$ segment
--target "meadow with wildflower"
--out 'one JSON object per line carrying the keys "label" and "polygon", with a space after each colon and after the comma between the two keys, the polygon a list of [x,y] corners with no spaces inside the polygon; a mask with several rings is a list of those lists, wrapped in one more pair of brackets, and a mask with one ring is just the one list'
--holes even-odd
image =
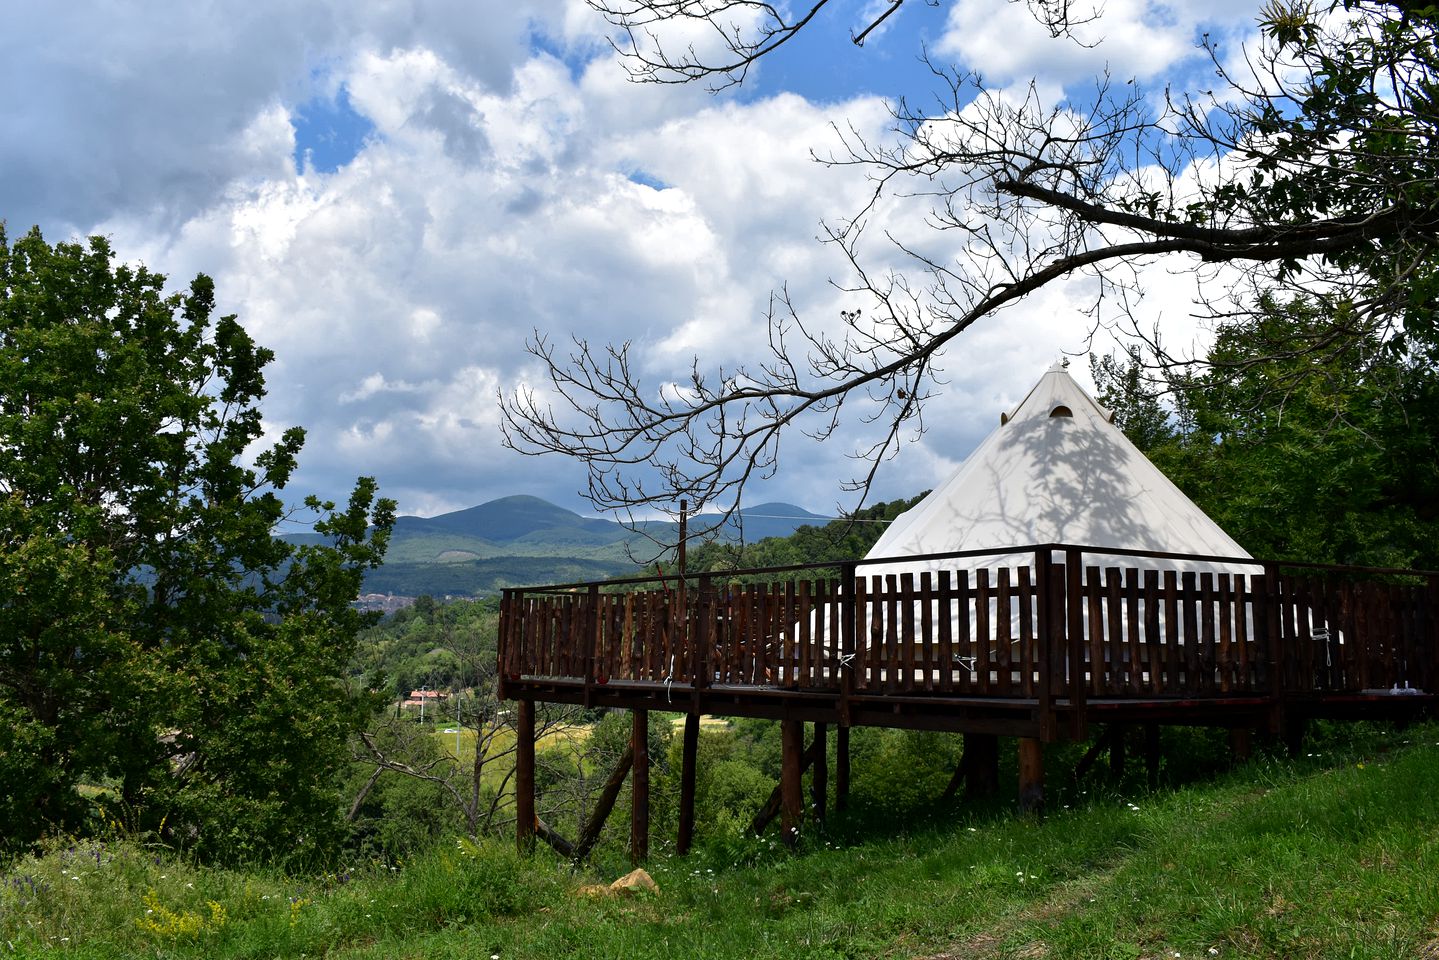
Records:
{"label": "meadow with wildflower", "polygon": [[607,847],[590,867],[577,869],[543,849],[521,858],[506,839],[449,839],[403,862],[372,861],[314,876],[211,866],[131,840],[77,844],[52,843],[9,864],[0,875],[0,956],[223,958],[571,957],[682,958],[822,957],[1275,958],[1424,957],[1439,949],[1439,766],[1439,726],[1427,724],[1400,731],[1369,726],[1337,736],[1297,759],[1266,754],[1220,777],[1154,791],[1102,780],[1068,789],[1045,820],[1019,820],[1001,809],[976,811],[957,802],[928,819],[886,823],[874,810],[855,811],[808,828],[795,855],[761,837],[708,844],[683,859],[658,842],[649,869],[661,889],[657,896],[593,899],[577,895],[581,886],[616,876],[629,867],[619,850]]}

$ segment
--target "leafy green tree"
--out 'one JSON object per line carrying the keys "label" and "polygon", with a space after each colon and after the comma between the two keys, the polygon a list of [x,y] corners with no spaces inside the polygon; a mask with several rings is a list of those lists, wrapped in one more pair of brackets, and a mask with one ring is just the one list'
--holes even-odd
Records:
{"label": "leafy green tree", "polygon": [[279,494],[295,469],[304,431],[291,427],[269,448],[250,449],[262,436],[263,371],[274,355],[255,344],[233,316],[215,318],[213,282],[201,274],[184,294],[164,294],[164,277],[117,261],[105,239],[49,245],[36,230],[11,244],[0,229],[0,697],[1,838],[21,844],[46,831],[80,829],[88,812],[79,784],[109,784],[128,824],[158,829],[212,857],[318,854],[338,833],[336,774],[345,758],[345,741],[368,710],[342,680],[364,617],[351,607],[364,570],[380,563],[393,519],[393,503],[377,498],[374,480],[361,478],[344,508],[307,498],[328,544],[293,547],[272,536],[287,509]]}
{"label": "leafy green tree", "polygon": [[1102,356],[1090,355],[1091,374],[1096,384],[1098,401],[1113,413],[1113,421],[1141,451],[1147,452],[1175,438],[1176,428],[1171,422],[1171,413],[1163,405],[1161,397],[1166,385],[1161,378],[1159,383],[1153,383],[1145,368],[1139,348],[1131,346],[1126,352],[1127,362],[1121,363],[1113,354]]}
{"label": "leafy green tree", "polygon": [[1170,388],[1173,411],[1164,427],[1154,427],[1161,412],[1156,391],[1134,373],[1142,365],[1136,353],[1124,369],[1112,360],[1107,369],[1121,371],[1122,377],[1099,376],[1102,396],[1120,410],[1143,410],[1145,414],[1122,423],[1130,437],[1194,500],[1249,551],[1260,557],[1366,565],[1435,568],[1439,561],[1439,374],[1431,352],[1404,348],[1373,334],[1357,334],[1328,350],[1313,350],[1314,338],[1346,317],[1329,315],[1327,306],[1302,299],[1282,305],[1267,299],[1262,315],[1222,327],[1204,363],[1189,371],[1172,370]]}

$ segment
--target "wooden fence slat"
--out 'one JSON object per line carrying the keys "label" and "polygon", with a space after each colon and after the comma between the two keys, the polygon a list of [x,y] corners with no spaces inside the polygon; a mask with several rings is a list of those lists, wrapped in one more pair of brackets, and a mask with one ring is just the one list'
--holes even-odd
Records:
{"label": "wooden fence slat", "polygon": [[981,568],[975,572],[974,606],[975,610],[975,670],[977,674],[977,690],[983,694],[992,690],[990,675],[991,663],[990,649],[991,648],[989,570]]}
{"label": "wooden fence slat", "polygon": [[883,579],[880,574],[862,578],[866,581],[864,591],[865,605],[857,610],[857,632],[862,644],[861,670],[865,680],[863,689],[874,691],[882,690],[883,678],[883,608],[884,600]]}
{"label": "wooden fence slat", "polygon": [[1021,667],[1020,695],[1027,698],[1034,696],[1036,678],[1035,674],[1036,640],[1034,610],[1035,592],[1030,567],[1025,565],[1017,568],[1019,612],[1019,660]]}
{"label": "wooden fence slat", "polygon": [[1181,659],[1184,679],[1181,689],[1186,695],[1202,690],[1201,671],[1201,657],[1199,636],[1198,609],[1199,594],[1194,571],[1185,571],[1181,576],[1181,608],[1183,655]]}
{"label": "wooden fence slat", "polygon": [[1249,578],[1243,574],[1237,574],[1232,577],[1234,616],[1234,632],[1235,690],[1249,692],[1259,688],[1251,668],[1253,639],[1251,624],[1254,615],[1252,605],[1253,597],[1249,585]]}
{"label": "wooden fence slat", "polygon": [[1107,645],[1104,656],[1109,666],[1109,681],[1106,691],[1115,696],[1122,696],[1132,681],[1133,661],[1127,659],[1124,643],[1124,623],[1121,572],[1117,567],[1105,568],[1103,582]]}
{"label": "wooden fence slat", "polygon": [[994,647],[995,659],[996,692],[1002,696],[1010,695],[1012,687],[1012,623],[1010,569],[1004,566],[997,571],[995,590],[995,617],[994,621],[995,639]]}
{"label": "wooden fence slat", "polygon": [[1217,586],[1218,620],[1218,645],[1216,653],[1218,673],[1218,686],[1221,693],[1229,693],[1235,689],[1234,665],[1233,626],[1237,607],[1230,573],[1221,573],[1218,578]]}
{"label": "wooden fence slat", "polygon": [[1387,584],[1384,590],[1384,602],[1382,606],[1384,620],[1382,633],[1383,639],[1384,688],[1388,689],[1399,683],[1398,673],[1395,655],[1395,638],[1397,634],[1397,620],[1398,586],[1394,584]]}
{"label": "wooden fence slat", "polygon": [[1185,691],[1181,678],[1183,650],[1181,639],[1182,627],[1178,615],[1177,574],[1175,570],[1165,570],[1162,575],[1163,591],[1163,606],[1165,626],[1164,637],[1165,637],[1166,687],[1170,693],[1181,694]]}
{"label": "wooden fence slat", "polygon": [[909,693],[915,689],[915,663],[916,647],[915,616],[916,596],[913,572],[906,572],[900,575],[900,619],[902,628],[898,634],[899,647],[897,660],[902,671],[902,680],[901,689]]}
{"label": "wooden fence slat", "polygon": [[798,669],[796,653],[802,657],[806,651],[819,644],[819,638],[824,638],[831,650],[838,649],[840,632],[822,618],[822,613],[816,610],[816,600],[813,592],[816,582],[806,579],[796,584],[794,630],[797,634],[796,640],[785,660],[786,670],[793,672]]}
{"label": "wooden fence slat", "polygon": [[871,688],[868,674],[869,664],[872,658],[872,641],[868,627],[870,606],[870,577],[855,576],[854,581],[855,594],[854,603],[856,625],[855,630],[855,648],[850,666],[853,673],[853,689],[862,692]]}
{"label": "wooden fence slat", "polygon": [[891,574],[884,577],[885,602],[883,620],[884,650],[883,663],[884,691],[895,692],[898,688],[899,680],[898,593],[898,575]]}
{"label": "wooden fence slat", "polygon": [[933,578],[931,572],[923,571],[920,576],[919,589],[921,598],[920,619],[921,649],[917,652],[922,662],[921,685],[926,692],[933,692],[935,688],[934,631],[934,599]]}
{"label": "wooden fence slat", "polygon": [[1218,668],[1216,645],[1215,603],[1216,599],[1213,572],[1203,571],[1199,577],[1200,623],[1200,635],[1198,655],[1200,678],[1199,689],[1206,694],[1213,694],[1216,690],[1216,676]]}
{"label": "wooden fence slat", "polygon": [[938,574],[938,606],[936,611],[938,636],[937,654],[938,658],[938,688],[941,692],[948,693],[954,689],[954,674],[955,670],[954,653],[953,620],[954,616],[951,586],[951,571],[942,569]]}
{"label": "wooden fence slat", "polygon": [[1290,690],[1306,689],[1300,682],[1300,673],[1299,662],[1303,652],[1298,641],[1299,634],[1296,625],[1296,608],[1298,601],[1295,580],[1291,577],[1280,576],[1277,580],[1281,619],[1281,630],[1284,641],[1283,648],[1285,654],[1281,668],[1281,675],[1284,688]]}
{"label": "wooden fence slat", "polygon": [[1161,624],[1160,576],[1157,570],[1145,570],[1144,575],[1144,641],[1146,648],[1146,660],[1150,676],[1150,691],[1156,694],[1164,692],[1165,686],[1164,679],[1165,669],[1164,660],[1165,648],[1162,643]]}
{"label": "wooden fence slat", "polygon": [[956,654],[960,671],[957,676],[957,685],[959,690],[966,693],[974,691],[976,684],[976,655],[971,627],[972,596],[970,591],[969,570],[956,570],[955,599],[956,612],[954,621],[959,634],[955,639]]}
{"label": "wooden fence slat", "polygon": [[[846,636],[850,629],[851,615],[857,615],[859,609],[848,595],[849,583],[847,579],[834,578],[826,581],[826,603],[830,612],[828,634],[832,639],[829,646],[830,678],[827,684],[829,688],[853,691],[854,665],[857,661],[853,656],[846,660]],[[843,719],[848,720],[848,696],[846,692]],[[859,638],[853,638],[848,644],[858,643]]]}
{"label": "wooden fence slat", "polygon": [[1108,672],[1104,647],[1104,629],[1100,569],[1096,566],[1084,567],[1084,581],[1082,587],[1088,621],[1088,639],[1089,689],[1092,694],[1099,695],[1106,692]]}
{"label": "wooden fence slat", "polygon": [[1403,623],[1402,632],[1400,683],[1413,685],[1417,678],[1415,669],[1420,659],[1420,646],[1419,639],[1421,627],[1418,614],[1422,595],[1419,588],[1405,585],[1399,589],[1401,600],[1401,611]]}
{"label": "wooden fence slat", "polygon": [[1134,694],[1140,694],[1146,687],[1146,670],[1147,658],[1142,644],[1141,632],[1140,596],[1141,572],[1136,568],[1131,567],[1124,570],[1124,581],[1123,588],[1125,607],[1126,631],[1126,640],[1129,650],[1130,666],[1129,691]]}

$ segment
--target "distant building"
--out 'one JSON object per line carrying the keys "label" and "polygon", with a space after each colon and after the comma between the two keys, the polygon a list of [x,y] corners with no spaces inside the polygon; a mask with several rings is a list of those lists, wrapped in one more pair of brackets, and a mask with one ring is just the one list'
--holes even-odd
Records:
{"label": "distant building", "polygon": [[447,692],[429,689],[411,690],[403,704],[404,707],[419,707],[426,704],[432,705],[447,700],[449,696]]}
{"label": "distant building", "polygon": [[355,601],[354,606],[358,609],[366,611],[378,611],[390,613],[415,605],[416,597],[385,594],[372,593],[362,595]]}

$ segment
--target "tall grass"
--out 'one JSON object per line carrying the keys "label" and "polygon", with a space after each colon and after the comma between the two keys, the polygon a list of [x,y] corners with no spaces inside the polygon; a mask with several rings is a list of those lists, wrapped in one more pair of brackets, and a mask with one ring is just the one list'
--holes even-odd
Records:
{"label": "tall grass", "polygon": [[1364,726],[1317,744],[1295,761],[1264,756],[1214,780],[1150,793],[1128,781],[1059,788],[1063,770],[1051,763],[1054,804],[1044,821],[1022,820],[1004,813],[968,812],[960,802],[926,822],[890,823],[875,808],[806,829],[797,855],[764,840],[719,836],[687,859],[660,854],[649,866],[662,891],[657,897],[592,899],[578,888],[628,868],[613,851],[593,871],[576,872],[544,851],[521,859],[507,842],[450,841],[394,868],[368,864],[320,877],[296,878],[273,872],[206,869],[131,842],[52,846],[0,873],[0,956],[152,957],[535,958],[575,957],[672,958],[1046,957],[1059,958],[1388,958],[1439,956],[1439,726],[1431,723],[1398,732]]}

